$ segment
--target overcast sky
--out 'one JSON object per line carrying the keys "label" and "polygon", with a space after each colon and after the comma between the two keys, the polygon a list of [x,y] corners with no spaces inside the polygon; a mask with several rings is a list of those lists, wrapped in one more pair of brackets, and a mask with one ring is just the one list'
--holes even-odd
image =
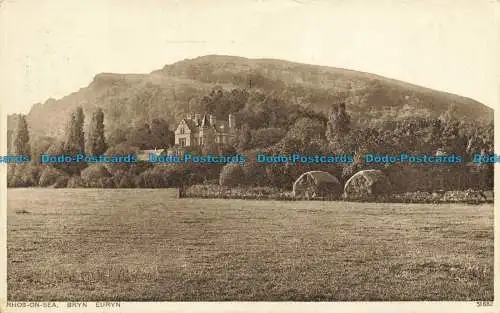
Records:
{"label": "overcast sky", "polygon": [[495,0],[412,0],[368,0],[364,1],[310,0],[178,0],[4,0],[0,13],[0,72],[0,104],[4,104],[8,113],[29,111],[32,104],[52,98],[59,98],[88,85],[95,74],[102,72],[133,73],[147,73],[179,60],[210,54],[236,55],[253,58],[275,58],[365,71],[469,97],[495,108],[499,104],[498,67],[500,23],[495,23],[494,15],[499,13]]}

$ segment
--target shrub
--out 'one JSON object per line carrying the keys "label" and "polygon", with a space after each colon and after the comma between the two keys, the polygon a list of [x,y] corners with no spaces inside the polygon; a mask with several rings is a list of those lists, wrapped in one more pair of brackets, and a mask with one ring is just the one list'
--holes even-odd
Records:
{"label": "shrub", "polygon": [[135,186],[142,188],[163,188],[167,187],[167,181],[165,177],[165,170],[158,168],[151,168],[140,174],[135,179]]}
{"label": "shrub", "polygon": [[54,188],[66,188],[67,186],[68,180],[69,182],[69,177],[65,175],[66,176],[59,176],[56,180],[55,185],[54,183]]}
{"label": "shrub", "polygon": [[117,188],[117,186],[114,181],[112,177],[106,177],[102,179],[101,180],[99,189],[100,188]]}
{"label": "shrub", "polygon": [[[143,162],[139,162],[137,163],[106,163],[105,166],[108,172],[113,175],[117,172],[122,171],[128,171],[134,169],[138,174],[146,170],[151,164]],[[105,155],[118,155],[125,156],[129,154],[135,155],[139,148],[131,146],[125,143],[123,143],[115,146],[111,147],[106,151]]]}
{"label": "shrub", "polygon": [[250,186],[264,186],[268,185],[266,169],[267,165],[265,164],[259,163],[256,161],[257,155],[258,150],[250,150],[245,153],[248,159],[242,166],[243,174],[242,180],[243,180],[245,185]]}
{"label": "shrub", "polygon": [[25,186],[35,186],[39,183],[38,182],[40,175],[41,170],[40,166],[35,165],[31,164],[23,164],[18,168],[21,181],[24,182]]}
{"label": "shrub", "polygon": [[130,175],[131,174],[126,174],[121,177],[117,185],[118,188],[134,188],[135,186],[134,180],[134,176]]}
{"label": "shrub", "polygon": [[59,169],[54,168],[50,166],[46,166],[42,171],[40,177],[38,185],[42,187],[45,187],[50,186],[56,184],[57,181],[59,177],[64,177],[69,175],[65,173],[65,172]]}
{"label": "shrub", "polygon": [[118,188],[134,188],[135,186],[134,180],[135,176],[132,170],[119,170],[114,173],[112,178],[115,186]]}
{"label": "shrub", "polygon": [[7,172],[7,181],[8,187],[26,187],[37,186],[40,175],[41,170],[40,166],[32,164],[9,164]]}
{"label": "shrub", "polygon": [[[103,164],[93,164],[88,167],[81,172],[81,178],[84,186],[92,188],[109,188],[110,184],[109,179],[111,175]],[[114,182],[112,185],[114,186]]]}
{"label": "shrub", "polygon": [[76,176],[71,176],[68,180],[67,184],[67,188],[80,188],[84,187],[84,185],[80,176],[78,176],[74,175]]}
{"label": "shrub", "polygon": [[245,176],[243,171],[240,165],[232,163],[233,164],[228,164],[223,167],[220,173],[219,184],[222,186],[236,186],[242,184],[244,181]]}

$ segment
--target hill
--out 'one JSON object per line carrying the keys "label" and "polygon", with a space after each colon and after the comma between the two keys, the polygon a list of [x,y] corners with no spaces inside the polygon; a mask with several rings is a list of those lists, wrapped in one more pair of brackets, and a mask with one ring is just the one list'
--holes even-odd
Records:
{"label": "hill", "polygon": [[[478,102],[468,98],[426,88],[368,73],[336,68],[269,59],[250,59],[231,56],[209,55],[193,59],[183,60],[147,74],[125,74],[103,73],[96,75],[89,85],[60,99],[50,99],[43,103],[34,104],[28,115],[28,120],[32,136],[57,136],[62,134],[70,113],[78,106],[82,106],[85,112],[89,112],[98,107],[104,109],[106,130],[111,131],[118,128],[147,122],[156,117],[162,117],[173,126],[184,112],[199,110],[201,99],[217,85],[225,89],[242,88],[261,91],[281,99],[286,103],[303,106],[321,112],[327,113],[334,102],[345,99],[354,121],[366,123],[383,120],[419,116],[438,116],[447,110],[451,103],[455,106],[458,117],[471,121],[478,120],[493,121],[493,110]],[[8,118],[8,128],[13,130],[15,115]]]}

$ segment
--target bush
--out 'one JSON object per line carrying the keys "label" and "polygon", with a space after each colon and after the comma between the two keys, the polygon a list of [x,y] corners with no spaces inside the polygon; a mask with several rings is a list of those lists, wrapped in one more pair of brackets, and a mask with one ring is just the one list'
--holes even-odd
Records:
{"label": "bush", "polygon": [[[138,174],[144,171],[150,167],[150,163],[141,162],[136,163],[106,163],[105,166],[108,172],[114,176],[115,172],[134,170]],[[118,155],[125,156],[130,154],[134,156],[139,148],[123,143],[118,145],[111,147],[106,151],[105,155]]]}
{"label": "bush", "polygon": [[[46,166],[42,171],[40,177],[38,185],[42,187],[45,187],[50,186],[56,184],[57,180],[61,177],[67,177],[68,175],[63,171],[59,169],[54,168],[50,166]],[[63,182],[61,181],[58,183],[60,184]]]}
{"label": "bush", "polygon": [[140,174],[135,179],[135,185],[140,188],[164,188],[168,187],[167,180],[165,176],[165,170],[158,168],[151,168]]}
{"label": "bush", "polygon": [[93,164],[88,167],[81,172],[81,178],[84,186],[91,188],[110,188],[112,185],[114,188],[114,183],[110,183],[110,179],[111,175],[103,164]]}
{"label": "bush", "polygon": [[185,164],[171,164],[159,166],[157,167],[164,170],[164,174],[167,180],[169,187],[176,187],[186,185],[190,185],[195,184],[202,183],[207,180],[216,179],[218,184],[221,168],[224,166],[220,164],[202,164],[189,163]]}
{"label": "bush", "polygon": [[[257,155],[258,150],[250,150],[245,153],[248,159],[242,166],[243,174],[244,172],[244,177],[242,178],[247,186],[264,186],[268,185],[266,167],[268,166],[265,164],[259,163],[256,161]],[[268,153],[265,150],[264,153]]]}
{"label": "bush", "polygon": [[397,164],[391,166],[384,170],[393,184],[394,191],[400,192],[426,191],[431,192],[437,190],[466,190],[470,188],[475,189],[492,189],[493,185],[492,181],[493,171],[474,165],[424,164]]}
{"label": "bush", "polygon": [[114,181],[112,177],[106,177],[102,179],[101,179],[100,183],[100,187],[98,188],[117,188],[117,186]]}
{"label": "bush", "polygon": [[74,175],[76,176],[71,176],[68,180],[67,184],[67,188],[83,188],[84,186],[84,185],[80,176],[78,176]]}
{"label": "bush", "polygon": [[40,166],[32,164],[9,164],[7,172],[7,183],[8,187],[28,187],[37,186],[40,175],[41,170]]}
{"label": "bush", "polygon": [[134,188],[135,186],[134,180],[135,176],[132,170],[119,170],[114,173],[112,178],[115,186],[118,188]]}
{"label": "bush", "polygon": [[66,188],[67,186],[68,180],[69,182],[69,177],[67,176],[61,176],[57,178],[55,184],[54,183],[54,188]]}
{"label": "bush", "polygon": [[133,188],[135,187],[134,178],[132,175],[126,174],[121,177],[117,185],[118,188]]}
{"label": "bush", "polygon": [[220,173],[219,184],[222,186],[235,186],[243,184],[245,177],[244,173],[240,165],[232,163],[233,164],[228,164],[223,167]]}

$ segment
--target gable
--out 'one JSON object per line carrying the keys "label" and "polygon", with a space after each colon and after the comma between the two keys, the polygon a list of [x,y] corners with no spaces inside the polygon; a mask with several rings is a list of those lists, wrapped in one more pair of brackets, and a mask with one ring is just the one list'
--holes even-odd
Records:
{"label": "gable", "polygon": [[192,132],[193,131],[192,126],[187,123],[185,119],[183,119],[179,124],[176,130],[175,129],[175,134],[181,134],[182,132],[182,130],[184,130],[184,134],[188,134]]}

